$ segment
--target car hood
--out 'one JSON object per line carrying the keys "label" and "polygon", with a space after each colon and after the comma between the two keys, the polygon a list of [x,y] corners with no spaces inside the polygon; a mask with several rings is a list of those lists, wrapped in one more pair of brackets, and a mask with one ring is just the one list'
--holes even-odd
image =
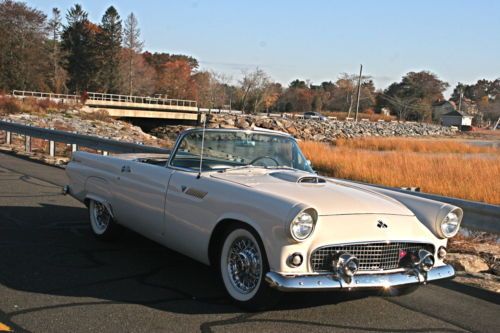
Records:
{"label": "car hood", "polygon": [[316,209],[319,215],[369,214],[400,215],[411,216],[415,215],[407,207],[398,201],[382,194],[359,187],[354,183],[350,184],[339,183],[332,179],[301,171],[290,170],[255,168],[246,168],[237,170],[228,170],[224,172],[213,173],[211,177],[243,185],[260,191],[287,198],[298,203],[302,203]]}

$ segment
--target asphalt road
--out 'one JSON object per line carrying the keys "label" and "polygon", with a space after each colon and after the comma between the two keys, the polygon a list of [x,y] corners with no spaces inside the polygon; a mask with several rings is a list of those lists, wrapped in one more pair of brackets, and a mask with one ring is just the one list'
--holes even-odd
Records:
{"label": "asphalt road", "polygon": [[398,297],[383,297],[374,293],[286,294],[276,310],[257,313],[245,313],[231,305],[216,277],[209,268],[128,231],[117,241],[110,243],[97,241],[89,232],[86,208],[70,197],[61,195],[61,186],[67,182],[63,170],[0,153],[0,331],[12,330],[16,332],[170,332],[174,331],[197,332],[304,332],[330,331],[341,332],[371,331],[379,332],[500,332],[500,297],[496,294],[448,281],[421,287],[414,294]]}

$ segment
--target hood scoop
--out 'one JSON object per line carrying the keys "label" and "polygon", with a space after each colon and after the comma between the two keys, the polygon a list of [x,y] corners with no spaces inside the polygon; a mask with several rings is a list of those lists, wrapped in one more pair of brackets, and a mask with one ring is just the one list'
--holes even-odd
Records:
{"label": "hood scoop", "polygon": [[282,180],[294,183],[320,184],[326,183],[326,180],[324,178],[314,175],[304,175],[303,173],[287,172],[274,172],[269,174],[271,176],[279,179]]}

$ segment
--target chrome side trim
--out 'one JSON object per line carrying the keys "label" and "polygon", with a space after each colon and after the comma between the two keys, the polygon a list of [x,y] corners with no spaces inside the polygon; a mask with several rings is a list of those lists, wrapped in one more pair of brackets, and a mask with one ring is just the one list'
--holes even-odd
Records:
{"label": "chrome side trim", "polygon": [[353,275],[351,283],[347,283],[343,280],[331,274],[314,275],[294,276],[290,277],[274,272],[270,272],[266,274],[266,280],[272,287],[281,291],[316,291],[340,289],[375,288],[387,288],[411,284],[424,283],[454,277],[455,271],[451,265],[443,265],[432,269],[425,274],[415,271],[409,271],[386,274]]}

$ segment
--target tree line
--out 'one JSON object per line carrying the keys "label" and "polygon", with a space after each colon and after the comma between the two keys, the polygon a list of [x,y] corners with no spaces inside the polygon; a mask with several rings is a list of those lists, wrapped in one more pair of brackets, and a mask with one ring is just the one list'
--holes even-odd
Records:
{"label": "tree line", "polygon": [[[10,0],[0,0],[0,91],[8,92],[14,89],[80,94],[86,91],[131,95],[159,96],[170,98],[196,100],[201,107],[239,109],[249,113],[262,112],[287,112],[324,111],[354,113],[357,104],[358,75],[343,73],[337,79],[316,84],[306,80],[296,79],[285,86],[275,81],[261,69],[244,72],[236,83],[229,77],[223,74],[200,69],[197,59],[187,55],[151,52],[144,49],[137,17],[132,12],[123,20],[113,5],[107,9],[98,23],[91,22],[82,6],[77,3],[67,11],[63,22],[61,11],[55,7],[49,15],[22,2]],[[443,92],[450,86],[431,71],[409,72],[385,89],[377,90],[371,77],[365,76],[361,78],[360,96],[359,103],[361,112],[381,112],[385,107],[399,118],[423,121],[431,121],[433,104],[444,99]],[[492,81],[482,80],[470,85],[459,83],[455,88],[451,100],[457,101],[462,97],[473,103],[491,119],[500,116],[500,79]]]}

